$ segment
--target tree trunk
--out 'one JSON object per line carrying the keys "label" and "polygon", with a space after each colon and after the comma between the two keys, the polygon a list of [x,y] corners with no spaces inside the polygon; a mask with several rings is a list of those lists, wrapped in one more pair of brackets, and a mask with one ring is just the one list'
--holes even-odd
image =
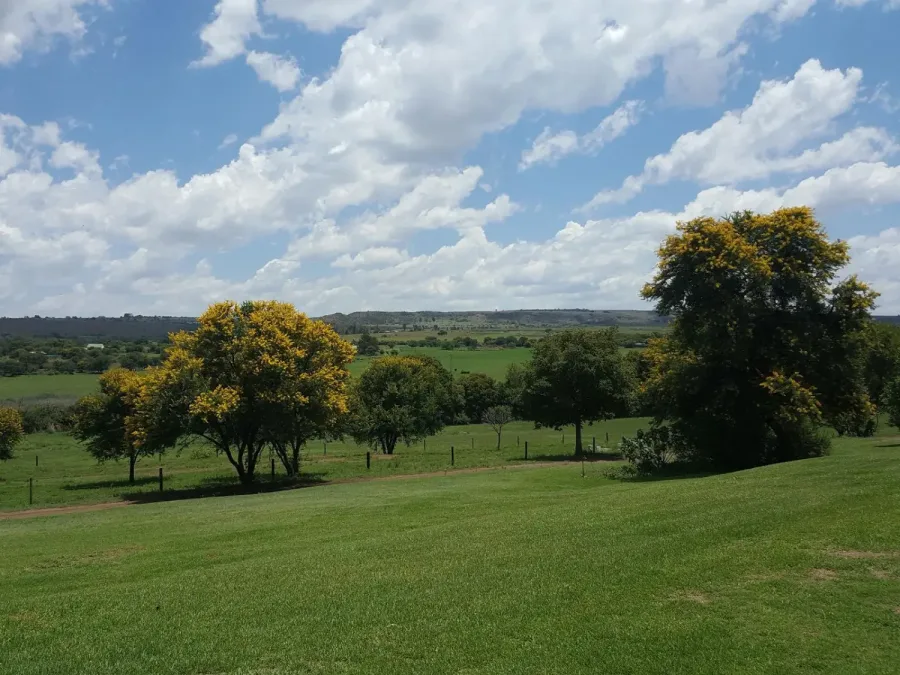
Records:
{"label": "tree trunk", "polygon": [[300,448],[296,446],[293,450],[293,454],[291,464],[290,476],[295,477],[299,476],[300,470]]}
{"label": "tree trunk", "polygon": [[497,434],[498,438],[497,443],[497,449],[499,452],[501,445],[501,431],[498,431]]}
{"label": "tree trunk", "polygon": [[129,457],[129,483],[134,485],[135,479],[135,467],[137,459],[136,453],[132,453]]}
{"label": "tree trunk", "polygon": [[575,455],[580,457],[583,453],[582,438],[582,424],[579,419],[575,424],[576,439],[575,442]]}

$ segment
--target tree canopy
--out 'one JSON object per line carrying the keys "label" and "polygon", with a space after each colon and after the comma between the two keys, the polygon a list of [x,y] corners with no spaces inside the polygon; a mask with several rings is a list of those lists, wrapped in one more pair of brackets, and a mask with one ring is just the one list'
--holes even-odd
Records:
{"label": "tree canopy", "polygon": [[129,463],[129,482],[133,483],[135,479],[135,465],[141,456],[152,454],[156,449],[148,445],[141,446],[136,435],[137,411],[137,401],[141,391],[141,375],[126,369],[115,369],[102,374],[99,379],[100,393],[80,398],[74,408],[73,417],[73,435],[85,444],[88,451],[99,461],[127,459]]}
{"label": "tree canopy", "polygon": [[362,356],[377,356],[380,352],[380,347],[377,338],[372,335],[368,332],[363,332],[356,344],[358,354]]}
{"label": "tree canopy", "polygon": [[354,348],[325,323],[309,319],[289,304],[271,301],[254,301],[239,305],[231,301],[214,304],[199,318],[196,331],[173,334],[163,365],[147,372],[140,403],[140,442],[155,447],[169,446],[186,437],[203,437],[215,446],[231,463],[243,483],[252,482],[264,446],[283,451],[289,465],[307,438],[334,427],[348,410],[348,365],[354,356]]}
{"label": "tree canopy", "polygon": [[374,360],[369,367],[359,378],[353,391],[351,434],[357,442],[369,445],[385,454],[393,454],[398,442],[410,444],[437,433],[453,418],[454,410],[452,375],[434,358],[422,356],[386,356]]}
{"label": "tree canopy", "polygon": [[12,458],[15,446],[20,443],[24,436],[23,422],[21,413],[15,409],[4,407],[0,407],[0,460],[8,460]]}
{"label": "tree canopy", "polygon": [[492,377],[483,373],[470,373],[463,375],[456,379],[455,383],[459,393],[461,411],[465,417],[465,421],[472,423],[480,423],[488,409],[500,403],[500,394],[498,384]]}
{"label": "tree canopy", "polygon": [[617,328],[601,330],[566,330],[551,334],[539,342],[535,348],[531,362],[525,367],[523,405],[526,418],[535,421],[536,425],[558,428],[568,425],[575,425],[575,454],[583,454],[582,431],[584,425],[626,414],[632,385],[628,370],[620,353]]}
{"label": "tree canopy", "polygon": [[809,208],[780,209],[768,215],[740,212],[723,219],[700,218],[681,224],[660,248],[658,273],[643,291],[644,298],[655,301],[658,313],[673,317],[669,336],[652,341],[647,352],[650,365],[646,388],[656,425],[671,425],[698,459],[723,467],[739,468],[820,454],[826,445],[815,430],[819,422],[840,422],[847,429],[864,429],[875,413],[866,391],[864,375],[865,334],[876,294],[854,276],[835,284],[835,276],[850,261],[846,242],[831,242]]}

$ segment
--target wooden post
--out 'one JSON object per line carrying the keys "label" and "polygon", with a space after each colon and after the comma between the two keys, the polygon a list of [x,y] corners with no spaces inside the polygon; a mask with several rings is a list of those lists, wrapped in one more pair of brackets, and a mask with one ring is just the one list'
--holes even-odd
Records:
{"label": "wooden post", "polygon": [[520,443],[519,436],[517,436],[517,447],[519,447]]}
{"label": "wooden post", "polygon": [[371,463],[371,455],[369,451],[367,451],[366,456],[366,465],[367,469],[370,469]]}
{"label": "wooden post", "polygon": [[327,442],[323,442],[323,455],[327,455]]}
{"label": "wooden post", "polygon": [[581,466],[582,470],[582,478],[586,477],[585,476],[585,473],[584,458],[582,454]]}
{"label": "wooden post", "polygon": [[562,437],[562,444],[565,445],[565,435],[563,432]]}
{"label": "wooden post", "polygon": [[164,490],[163,479],[163,468],[159,466],[159,490],[161,494]]}
{"label": "wooden post", "polygon": [[524,445],[525,450],[525,454],[524,457],[526,461],[528,458],[528,441],[525,441],[525,447]]}
{"label": "wooden post", "polygon": [[455,451],[453,446],[451,446],[451,466],[455,466]]}
{"label": "wooden post", "polygon": [[606,432],[606,440],[607,446],[608,448],[609,440],[609,434],[610,433]]}
{"label": "wooden post", "polygon": [[37,467],[39,462],[39,458],[37,454],[35,457],[35,466]]}
{"label": "wooden post", "polygon": [[29,478],[29,505],[33,505],[33,478]]}
{"label": "wooden post", "polygon": [[595,435],[592,439],[592,452],[595,453],[596,453],[596,439]]}
{"label": "wooden post", "polygon": [[271,477],[273,481],[275,478],[275,460],[273,456],[271,459]]}

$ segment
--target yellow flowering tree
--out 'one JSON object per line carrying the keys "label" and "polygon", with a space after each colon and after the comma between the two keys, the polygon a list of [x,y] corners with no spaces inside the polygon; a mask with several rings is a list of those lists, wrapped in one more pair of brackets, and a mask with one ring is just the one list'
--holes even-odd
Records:
{"label": "yellow flowering tree", "polygon": [[724,467],[737,468],[820,454],[828,447],[815,428],[822,421],[850,434],[871,431],[874,409],[865,391],[865,339],[876,294],[853,276],[836,283],[838,272],[850,261],[846,242],[831,242],[808,207],[780,209],[770,214],[737,213],[723,219],[701,218],[680,224],[660,248],[657,275],[643,290],[644,298],[655,301],[658,313],[673,317],[670,335],[651,343],[645,355],[649,367],[644,392],[659,425],[667,425],[682,438],[698,459]]}
{"label": "yellow flowering tree", "polygon": [[126,369],[113,369],[101,375],[99,379],[100,389],[99,393],[81,398],[75,406],[73,417],[73,435],[85,444],[87,449],[99,462],[127,460],[129,464],[129,483],[135,483],[135,467],[140,458],[153,453],[153,448],[141,446],[135,433],[137,402],[142,386],[140,374]]}
{"label": "yellow flowering tree", "polygon": [[23,440],[24,434],[22,415],[18,410],[4,407],[0,407],[0,460],[7,460],[12,458],[15,446]]}
{"label": "yellow flowering tree", "polygon": [[299,471],[299,452],[307,439],[331,432],[347,410],[348,365],[354,357],[354,348],[325,323],[309,319],[289,304],[269,300],[243,303],[223,302],[211,305],[199,319],[196,331],[173,334],[167,356],[161,366],[148,372],[140,403],[139,442],[154,448],[171,446],[186,438],[203,437],[231,462],[243,483],[253,482],[261,454],[266,445],[276,451],[290,474]]}

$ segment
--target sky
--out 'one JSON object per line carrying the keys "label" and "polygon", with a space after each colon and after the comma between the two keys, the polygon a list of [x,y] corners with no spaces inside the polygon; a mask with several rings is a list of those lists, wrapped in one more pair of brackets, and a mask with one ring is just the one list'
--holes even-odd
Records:
{"label": "sky", "polygon": [[134,314],[195,315],[217,300],[280,299],[312,315],[367,310],[485,310],[527,308],[649,309],[638,292],[654,272],[656,250],[678,221],[748,209],[763,212],[790,205],[811,205],[832,238],[850,241],[852,263],[841,275],[857,274],[881,292],[878,313],[900,314],[900,0],[171,0],[0,0],[0,315],[83,316]]}

